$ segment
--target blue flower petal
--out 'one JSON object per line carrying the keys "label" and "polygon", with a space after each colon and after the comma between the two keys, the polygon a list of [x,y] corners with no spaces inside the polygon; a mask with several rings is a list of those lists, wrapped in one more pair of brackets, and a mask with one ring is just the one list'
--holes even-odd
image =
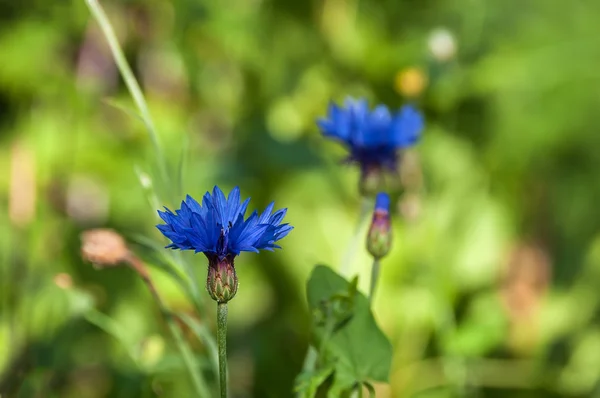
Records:
{"label": "blue flower petal", "polygon": [[327,117],[318,119],[317,124],[323,136],[341,141],[350,151],[349,160],[359,163],[364,170],[374,167],[395,167],[398,157],[398,150],[417,143],[423,127],[423,117],[416,109],[410,106],[405,106],[397,113],[393,115],[386,106],[380,105],[371,111],[365,99],[346,98],[343,108],[335,104],[330,104],[328,108]]}
{"label": "blue flower petal", "polygon": [[[260,215],[256,210],[248,218],[244,219],[250,198],[240,204],[240,192],[239,187],[235,187],[226,198],[223,192],[215,185],[212,194],[208,192],[204,195],[201,204],[188,195],[182,203],[180,208],[174,212],[167,208],[163,211],[157,212],[165,224],[156,225],[160,232],[171,241],[168,248],[201,252],[208,256],[216,256],[220,258],[239,255],[243,251],[257,252],[261,249],[272,250],[280,247],[274,243],[286,235],[293,228],[286,224],[280,224],[286,213],[287,209],[281,209],[272,214],[274,207],[274,203],[270,203]],[[359,103],[357,109],[363,106]]]}
{"label": "blue flower petal", "polygon": [[227,206],[227,201],[224,194],[221,189],[216,185],[213,190],[212,202],[217,214],[217,222],[222,225],[226,225],[228,220],[227,219],[227,211],[226,204]]}

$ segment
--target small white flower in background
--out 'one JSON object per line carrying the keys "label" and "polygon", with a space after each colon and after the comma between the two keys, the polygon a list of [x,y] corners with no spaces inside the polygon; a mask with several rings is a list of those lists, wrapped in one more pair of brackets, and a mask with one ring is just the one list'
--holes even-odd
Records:
{"label": "small white flower in background", "polygon": [[452,32],[445,28],[437,28],[430,33],[428,43],[429,50],[434,58],[439,61],[447,61],[451,59],[455,56],[457,48],[456,39]]}

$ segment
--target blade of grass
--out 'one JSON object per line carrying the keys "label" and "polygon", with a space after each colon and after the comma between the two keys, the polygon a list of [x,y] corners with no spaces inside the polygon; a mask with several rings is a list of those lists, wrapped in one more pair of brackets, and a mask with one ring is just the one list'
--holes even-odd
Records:
{"label": "blade of grass", "polygon": [[219,369],[218,354],[218,348],[216,342],[210,332],[208,328],[195,319],[186,314],[181,313],[176,316],[183,321],[195,334],[200,341],[205,345],[209,352],[210,356],[211,363],[213,367],[213,371],[217,374]]}
{"label": "blade of grass", "polygon": [[86,0],[86,3],[93,16],[98,23],[107,41],[117,66],[138,109],[141,117],[147,129],[155,150],[161,176],[164,182],[168,182],[168,177],[165,159],[158,137],[155,126],[150,114],[145,98],[139,85],[127,61],[119,44],[113,28],[105,12],[97,0]]}
{"label": "blade of grass", "polygon": [[137,356],[129,341],[124,336],[124,334],[118,323],[108,316],[90,307],[83,315],[86,320],[117,340],[123,347],[126,351],[128,355],[138,368],[140,366]]}
{"label": "blade of grass", "polygon": [[178,173],[176,183],[177,181],[177,187],[176,194],[182,197],[184,194],[184,181],[185,177],[184,173],[187,162],[187,157],[189,145],[189,138],[187,134],[184,134],[182,141],[182,146],[181,153],[178,166]]}
{"label": "blade of grass", "polygon": [[127,115],[136,119],[142,122],[144,122],[143,118],[136,112],[132,109],[126,106],[119,103],[115,100],[111,98],[104,98],[102,101],[108,105],[122,112]]}

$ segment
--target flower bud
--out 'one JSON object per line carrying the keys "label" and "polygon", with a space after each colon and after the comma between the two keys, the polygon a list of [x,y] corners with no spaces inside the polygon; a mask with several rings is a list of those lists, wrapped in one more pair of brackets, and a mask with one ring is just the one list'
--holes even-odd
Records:
{"label": "flower bud", "polygon": [[381,188],[384,181],[384,172],[380,167],[372,166],[370,167],[365,167],[362,169],[359,184],[359,191],[361,195],[367,197],[371,197],[377,193]]}
{"label": "flower bud", "polygon": [[222,259],[210,256],[209,261],[208,272],[206,288],[212,298],[219,303],[226,303],[234,297],[238,288],[238,281],[233,262],[233,257],[229,256]]}
{"label": "flower bud", "polygon": [[367,238],[367,248],[370,254],[376,259],[380,259],[387,255],[390,250],[392,241],[390,210],[390,199],[388,194],[379,192],[376,197],[375,207],[371,224]]}

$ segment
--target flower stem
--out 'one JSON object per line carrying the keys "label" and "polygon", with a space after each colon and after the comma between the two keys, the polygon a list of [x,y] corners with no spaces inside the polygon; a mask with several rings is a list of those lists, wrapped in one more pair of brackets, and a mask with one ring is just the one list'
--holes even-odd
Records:
{"label": "flower stem", "polygon": [[227,303],[217,303],[217,340],[219,360],[220,391],[220,398],[227,398],[227,363],[226,346],[227,324],[227,316],[228,310]]}
{"label": "flower stem", "polygon": [[371,271],[371,277],[369,295],[369,302],[371,303],[373,302],[376,289],[379,276],[380,268],[380,260],[378,259],[374,259]]}
{"label": "flower stem", "polygon": [[360,245],[360,234],[363,225],[369,213],[371,206],[370,202],[368,198],[364,197],[362,200],[361,207],[358,220],[352,237],[343,257],[342,263],[340,269],[340,274],[345,277],[350,275],[352,271],[353,260],[355,256],[356,250]]}
{"label": "flower stem", "polygon": [[305,373],[312,372],[316,367],[316,365],[318,357],[318,352],[316,348],[311,345],[309,345],[308,349],[303,365],[303,372],[307,372]]}

